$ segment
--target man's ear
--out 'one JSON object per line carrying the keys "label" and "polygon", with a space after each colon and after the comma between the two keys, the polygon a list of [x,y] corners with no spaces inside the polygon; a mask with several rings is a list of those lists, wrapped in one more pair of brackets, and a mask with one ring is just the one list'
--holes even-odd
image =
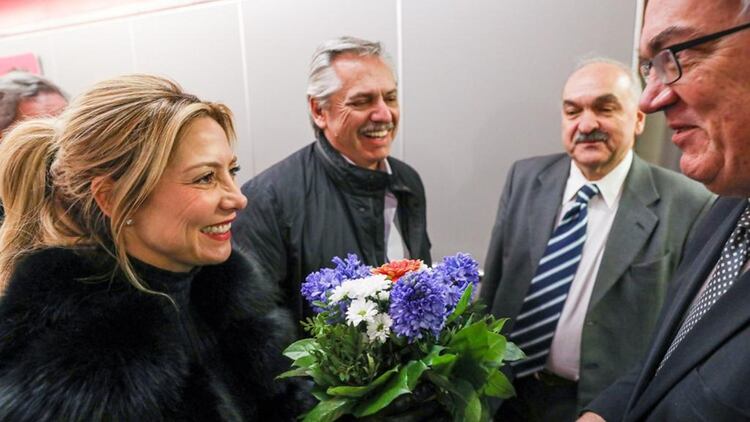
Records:
{"label": "man's ear", "polygon": [[323,113],[323,109],[317,100],[309,96],[308,103],[312,119],[317,126],[322,130],[326,129],[327,124],[326,119]]}
{"label": "man's ear", "polygon": [[645,121],[646,115],[640,110],[637,111],[637,112],[635,128],[635,134],[636,136],[641,135],[644,129],[645,125]]}
{"label": "man's ear", "polygon": [[106,216],[111,218],[112,212],[112,208],[111,199],[114,182],[110,176],[96,176],[91,183],[91,192],[99,208]]}

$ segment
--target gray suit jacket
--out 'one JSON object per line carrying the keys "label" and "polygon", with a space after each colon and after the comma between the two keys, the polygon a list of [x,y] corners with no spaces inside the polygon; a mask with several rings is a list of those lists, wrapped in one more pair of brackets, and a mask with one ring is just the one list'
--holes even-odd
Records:
{"label": "gray suit jacket", "polygon": [[[714,198],[702,185],[674,172],[650,165],[634,155],[633,163],[628,173],[616,216],[608,238],[583,327],[577,406],[581,408],[638,362],[644,353],[664,298],[668,283],[681,258],[686,241],[696,220],[709,208]],[[501,199],[486,261],[486,274],[480,295],[495,316],[514,319],[519,312],[530,282],[555,225],[571,163],[570,159],[565,153],[517,161],[510,170]],[[505,333],[511,332],[512,324],[506,324]]]}

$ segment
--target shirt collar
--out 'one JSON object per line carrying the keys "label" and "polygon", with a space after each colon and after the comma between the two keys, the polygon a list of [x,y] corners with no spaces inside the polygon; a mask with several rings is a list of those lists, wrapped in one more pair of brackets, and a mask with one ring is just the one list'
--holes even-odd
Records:
{"label": "shirt collar", "polygon": [[[626,178],[633,161],[633,153],[631,149],[617,166],[601,179],[594,182],[600,190],[602,198],[608,208],[612,208],[619,198]],[[591,182],[586,179],[576,164],[572,162],[570,167],[570,171],[563,198],[563,204],[573,199],[574,196],[583,185]]]}
{"label": "shirt collar", "polygon": [[[386,173],[387,174],[391,175],[392,173],[390,165],[387,159],[384,159],[379,162],[378,167],[378,171],[381,171]],[[345,161],[349,162],[348,163],[356,166],[357,164],[355,163],[345,155],[342,153],[340,153],[341,157],[343,157]]]}
{"label": "shirt collar", "polygon": [[391,166],[390,165],[387,158],[380,161],[378,169],[381,171],[383,171],[390,175],[392,174]]}

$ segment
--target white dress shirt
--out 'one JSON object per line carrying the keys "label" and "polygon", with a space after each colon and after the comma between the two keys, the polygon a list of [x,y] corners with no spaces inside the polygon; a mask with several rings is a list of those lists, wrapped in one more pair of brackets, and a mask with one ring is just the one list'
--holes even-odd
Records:
{"label": "white dress shirt", "polygon": [[617,166],[600,180],[589,182],[573,161],[564,191],[562,208],[557,220],[559,222],[564,214],[574,203],[574,196],[585,183],[595,183],[600,190],[600,194],[591,199],[588,205],[587,237],[583,247],[581,259],[558,322],[551,346],[547,362],[547,370],[567,379],[577,381],[579,377],[581,337],[583,325],[608,236],[616,215],[624,183],[633,160],[632,149]]}
{"label": "white dress shirt", "polygon": [[[399,232],[396,221],[397,215],[398,202],[396,196],[387,188],[385,192],[384,212],[386,255],[388,261],[409,258],[409,256],[402,237]],[[379,169],[390,175],[392,171],[387,159],[381,161]]]}

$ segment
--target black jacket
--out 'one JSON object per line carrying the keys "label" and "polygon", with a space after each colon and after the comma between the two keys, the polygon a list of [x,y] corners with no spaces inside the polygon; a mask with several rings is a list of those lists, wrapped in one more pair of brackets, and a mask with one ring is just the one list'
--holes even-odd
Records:
{"label": "black jacket", "polygon": [[424,187],[417,172],[402,161],[388,157],[392,175],[355,166],[348,162],[322,137],[317,141],[305,147],[258,175],[243,186],[241,191],[248,197],[248,205],[239,215],[232,228],[235,246],[255,258],[282,288],[286,297],[286,303],[298,319],[312,314],[300,294],[300,285],[309,273],[332,265],[330,261],[335,256],[345,257],[347,253],[357,253],[368,266],[384,264],[386,248],[384,236],[384,199],[386,187],[395,194],[398,201],[397,215],[401,233],[412,258],[421,259],[430,264],[430,244],[426,230],[425,201]]}
{"label": "black jacket", "polygon": [[741,272],[728,290],[718,298],[684,338],[659,370],[663,359],[691,306],[714,269],[730,236],[748,203],[747,198],[720,197],[710,211],[701,221],[685,253],[684,258],[674,277],[644,359],[594,400],[587,409],[605,417],[607,421],[644,422],[685,421],[736,422],[750,420],[750,401],[748,397],[748,381],[750,377],[750,360],[746,358],[750,353],[750,272]]}
{"label": "black jacket", "polygon": [[236,253],[224,264],[203,267],[195,271],[189,291],[192,317],[202,351],[200,360],[185,343],[184,332],[177,329],[178,309],[162,296],[140,292],[125,281],[122,275],[111,277],[114,261],[94,249],[72,249],[50,248],[31,254],[19,264],[0,302],[0,421],[157,421],[166,420],[193,421],[244,421],[293,420],[295,399],[293,385],[275,381],[273,377],[288,368],[290,362],[281,355],[281,348],[289,342],[292,325],[287,312],[273,307],[272,290],[251,277],[247,261]]}

